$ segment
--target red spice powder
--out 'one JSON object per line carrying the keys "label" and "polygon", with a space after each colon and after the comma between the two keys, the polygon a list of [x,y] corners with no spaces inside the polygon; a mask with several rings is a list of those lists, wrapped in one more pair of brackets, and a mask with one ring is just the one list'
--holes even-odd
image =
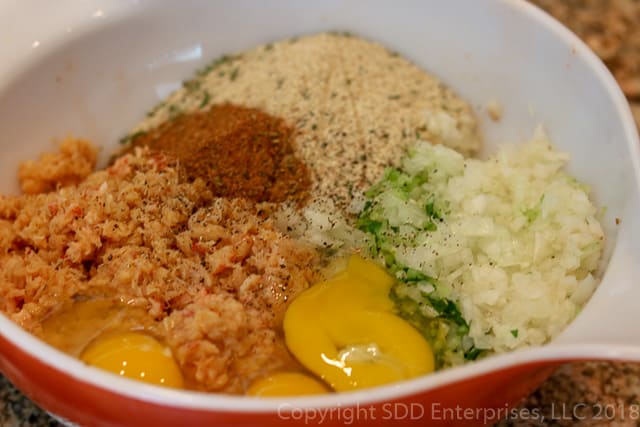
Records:
{"label": "red spice powder", "polygon": [[149,146],[152,151],[161,151],[177,159],[180,176],[188,182],[200,178],[205,181],[215,196],[244,198],[259,202],[281,202],[289,200],[300,204],[308,198],[311,180],[308,168],[294,153],[294,141],[295,131],[281,118],[275,117],[256,109],[230,104],[214,105],[206,111],[181,115],[134,139],[132,146]]}

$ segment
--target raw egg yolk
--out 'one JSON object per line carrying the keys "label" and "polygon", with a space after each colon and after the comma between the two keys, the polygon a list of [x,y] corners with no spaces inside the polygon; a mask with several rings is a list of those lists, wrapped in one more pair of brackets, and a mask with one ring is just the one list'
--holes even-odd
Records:
{"label": "raw egg yolk", "polygon": [[386,271],[373,262],[355,255],[350,258],[346,269],[328,280],[314,285],[296,298],[287,309],[284,320],[285,341],[290,351],[304,366],[331,386],[335,391],[345,391],[386,384],[419,376],[434,371],[434,358],[432,349],[423,336],[411,325],[393,313],[393,303],[388,296],[394,281]]}
{"label": "raw egg yolk", "polygon": [[146,334],[135,332],[124,332],[126,333],[108,334],[93,341],[82,353],[81,359],[88,364],[123,376],[157,385],[179,388],[183,388],[183,378],[170,350],[154,338]]}
{"label": "raw egg yolk", "polygon": [[249,388],[246,394],[251,396],[272,397],[323,394],[330,392],[325,384],[307,375],[296,372],[281,372],[255,381]]}

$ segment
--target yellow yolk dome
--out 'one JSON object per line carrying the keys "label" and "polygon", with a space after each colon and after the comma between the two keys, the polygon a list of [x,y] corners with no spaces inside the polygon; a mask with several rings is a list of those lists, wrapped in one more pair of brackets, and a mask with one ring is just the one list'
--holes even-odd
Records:
{"label": "yellow yolk dome", "polygon": [[135,332],[127,332],[123,333],[111,334],[100,337],[89,345],[81,355],[81,359],[88,364],[123,376],[153,384],[171,387],[180,388],[184,386],[182,375],[168,347],[164,346],[154,338],[146,334]]}
{"label": "yellow yolk dome", "polygon": [[408,323],[393,313],[393,304],[389,297],[389,292],[394,281],[385,271],[374,263],[354,255],[350,259],[346,270],[326,281],[313,286],[295,299],[288,308],[284,320],[285,339],[290,350],[302,364],[329,384],[336,392],[375,386],[412,378],[431,372],[434,368],[434,357],[430,346],[421,334]]}

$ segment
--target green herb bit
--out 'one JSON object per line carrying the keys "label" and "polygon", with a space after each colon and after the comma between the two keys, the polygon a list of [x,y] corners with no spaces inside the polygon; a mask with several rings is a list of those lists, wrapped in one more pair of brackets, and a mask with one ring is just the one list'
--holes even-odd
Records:
{"label": "green herb bit", "polygon": [[189,79],[191,80],[187,80],[183,81],[182,85],[188,92],[192,92],[200,88],[201,82],[200,80],[194,79]]}
{"label": "green herb bit", "polygon": [[213,70],[224,64],[241,57],[238,55],[227,55],[225,54],[205,66],[196,72],[196,76],[203,76],[209,74]]}
{"label": "green herb bit", "polygon": [[348,191],[348,196],[349,194],[350,199],[353,199],[354,195],[353,194],[353,183],[351,182],[347,182],[346,186]]}
{"label": "green herb bit", "polygon": [[405,267],[400,271],[402,271],[401,276],[402,274],[401,280],[404,282],[427,282],[434,283],[433,279],[420,271],[409,267]]}
{"label": "green herb bit", "polygon": [[513,329],[510,331],[513,337],[516,338],[518,337],[518,331],[519,333],[518,329]]}
{"label": "green herb bit", "polygon": [[151,117],[155,115],[159,110],[165,106],[165,102],[161,102],[159,103],[146,113],[147,118],[148,117]]}
{"label": "green herb bit", "polygon": [[468,361],[472,361],[477,359],[483,352],[483,351],[477,348],[473,347],[472,348],[464,353],[464,359]]}
{"label": "green herb bit", "polygon": [[138,131],[136,132],[128,135],[120,139],[119,143],[123,145],[125,145],[132,142],[139,137],[142,136],[148,132],[144,131]]}
{"label": "green herb bit", "polygon": [[203,97],[201,102],[199,108],[202,108],[206,106],[210,101],[210,96],[209,92],[205,90],[204,92],[203,90]]}
{"label": "green herb bit", "polygon": [[347,31],[341,31],[335,30],[337,31],[332,31],[329,33],[335,36],[346,37],[353,37],[353,35],[351,32]]}
{"label": "green herb bit", "polygon": [[235,81],[238,76],[239,71],[238,66],[231,71],[231,72],[229,77],[231,81]]}
{"label": "green herb bit", "polygon": [[171,104],[169,107],[168,111],[169,113],[169,119],[173,120],[180,116],[182,113],[181,109],[176,105],[175,104]]}
{"label": "green herb bit", "polygon": [[443,218],[442,214],[436,209],[435,204],[435,202],[432,197],[431,199],[425,206],[425,212],[430,218],[441,221]]}
{"label": "green herb bit", "polygon": [[456,304],[452,301],[448,299],[444,298],[441,299],[436,297],[429,296],[428,299],[434,309],[440,313],[444,317],[452,321],[456,324],[460,326],[468,326],[460,311]]}
{"label": "green herb bit", "polygon": [[210,73],[213,69],[214,68],[212,64],[209,64],[196,71],[196,75],[199,76],[204,76]]}
{"label": "green herb bit", "polygon": [[426,231],[435,231],[437,230],[437,226],[433,221],[429,221],[425,223],[422,228]]}
{"label": "green herb bit", "polygon": [[522,214],[526,217],[529,224],[533,223],[539,216],[541,212],[541,206],[544,199],[544,193],[540,198],[539,202],[533,207],[528,209],[524,209]]}
{"label": "green herb bit", "polygon": [[456,330],[457,335],[461,337],[466,336],[469,332],[469,326],[467,325],[459,325],[457,331]]}
{"label": "green herb bit", "polygon": [[384,224],[383,221],[371,219],[370,217],[360,217],[356,222],[356,228],[362,231],[370,233],[375,235],[380,231]]}

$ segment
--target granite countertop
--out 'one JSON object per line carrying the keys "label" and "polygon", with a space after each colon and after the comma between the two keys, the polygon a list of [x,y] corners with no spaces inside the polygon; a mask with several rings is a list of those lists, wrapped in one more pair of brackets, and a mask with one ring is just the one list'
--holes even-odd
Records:
{"label": "granite countertop", "polygon": [[640,0],[530,0],[534,3],[546,10],[566,25],[585,41],[600,57],[613,73],[629,101],[637,123],[640,127]]}
{"label": "granite countertop", "polygon": [[[640,425],[640,365],[625,363],[584,362],[563,365],[537,390],[522,403],[519,414],[536,413],[542,415],[545,420],[524,418],[504,420],[498,423],[498,427],[553,426],[599,426],[628,427]],[[640,0],[531,0],[562,21],[587,42],[611,69],[629,100],[637,122],[640,127]],[[0,375],[0,427],[11,427],[60,426],[57,422],[21,395],[5,378]]]}

